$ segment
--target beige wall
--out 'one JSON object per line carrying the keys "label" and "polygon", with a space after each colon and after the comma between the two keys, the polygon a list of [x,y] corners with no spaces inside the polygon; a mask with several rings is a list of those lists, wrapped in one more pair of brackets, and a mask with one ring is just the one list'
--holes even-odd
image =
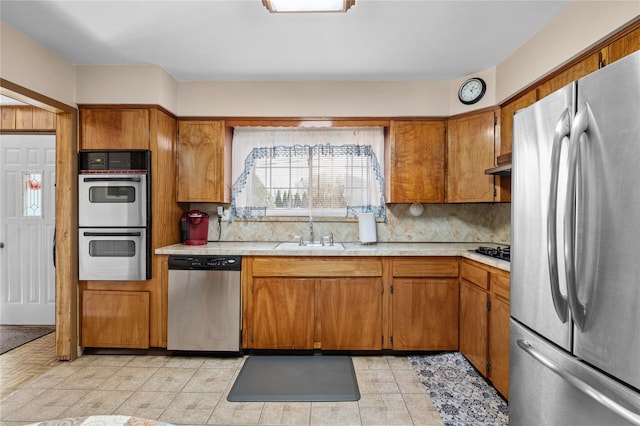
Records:
{"label": "beige wall", "polygon": [[310,117],[343,116],[421,116],[429,116],[448,115],[448,82],[435,82],[292,82],[216,83],[208,82],[179,84],[179,116],[304,116]]}
{"label": "beige wall", "polygon": [[[167,83],[168,75],[160,88],[151,87],[165,71],[160,68],[156,70],[148,66],[138,67],[78,67],[78,103],[159,103],[179,116],[377,116],[448,116],[495,105],[566,62],[640,15],[640,1],[576,1],[572,2],[541,30],[506,59],[494,67],[449,81],[397,82],[193,82]],[[461,82],[472,76],[480,76],[488,83],[487,94],[478,104],[466,106],[457,101],[457,92]]]}
{"label": "beige wall", "polygon": [[487,94],[481,102],[472,106],[465,106],[456,101],[459,84],[472,75],[448,81],[398,82],[281,82],[277,83],[203,82],[178,83],[161,67],[154,65],[132,66],[74,66],[7,25],[0,23],[0,70],[2,78],[65,103],[145,103],[161,105],[179,116],[447,116],[497,104],[524,87],[558,67],[640,15],[640,1],[589,1],[575,0],[562,10],[548,25],[495,67],[472,74],[484,78],[488,85]]}
{"label": "beige wall", "polygon": [[12,83],[17,84],[68,105],[75,105],[75,69],[73,65],[6,24],[0,22],[0,77]]}
{"label": "beige wall", "polygon": [[122,66],[108,65],[106,66],[76,66],[76,86],[77,90],[76,103],[81,104],[156,104],[161,105],[173,113],[177,113],[177,94],[178,82],[159,65],[128,65]]}
{"label": "beige wall", "polygon": [[624,1],[594,1],[574,0],[540,31],[528,40],[518,49],[496,67],[496,102],[500,103],[513,94],[562,65],[640,16],[640,0]]}

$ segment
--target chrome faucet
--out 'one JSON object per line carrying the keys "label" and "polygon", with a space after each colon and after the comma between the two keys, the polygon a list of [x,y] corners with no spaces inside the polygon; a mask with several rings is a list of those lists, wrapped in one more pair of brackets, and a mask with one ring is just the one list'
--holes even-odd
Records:
{"label": "chrome faucet", "polygon": [[310,244],[312,244],[313,246],[314,240],[314,234],[313,223],[313,219],[311,215],[309,218],[310,240]]}

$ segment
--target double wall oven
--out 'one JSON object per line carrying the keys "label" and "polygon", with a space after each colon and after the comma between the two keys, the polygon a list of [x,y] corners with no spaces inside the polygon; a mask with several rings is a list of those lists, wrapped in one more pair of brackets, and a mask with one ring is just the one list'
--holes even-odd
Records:
{"label": "double wall oven", "polygon": [[150,278],[150,251],[151,247],[150,224],[150,151],[110,151],[104,152],[84,151],[79,154],[78,200],[79,216],[79,280],[145,280]]}

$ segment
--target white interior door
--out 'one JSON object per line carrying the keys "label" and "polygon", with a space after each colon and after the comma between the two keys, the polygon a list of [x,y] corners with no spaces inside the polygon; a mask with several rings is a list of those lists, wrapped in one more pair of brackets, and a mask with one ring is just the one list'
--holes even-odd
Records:
{"label": "white interior door", "polygon": [[55,225],[55,135],[0,135],[0,174],[1,178],[0,215],[1,224],[0,233],[0,294],[0,324],[55,325],[55,274],[53,262],[53,244]]}

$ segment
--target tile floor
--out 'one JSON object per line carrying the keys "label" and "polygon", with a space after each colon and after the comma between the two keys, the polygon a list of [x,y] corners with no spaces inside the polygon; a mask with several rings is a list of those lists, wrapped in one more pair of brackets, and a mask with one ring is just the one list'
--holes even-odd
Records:
{"label": "tile floor", "polygon": [[294,403],[230,403],[226,397],[241,367],[244,358],[229,358],[108,355],[87,355],[71,362],[51,362],[48,370],[37,372],[20,384],[11,378],[22,368],[11,368],[11,364],[20,364],[20,359],[26,360],[25,352],[14,355],[36,341],[0,356],[2,395],[0,403],[0,425],[20,425],[47,420],[94,415],[124,415],[142,417],[180,425],[442,425],[441,419],[406,357],[386,356],[372,356],[352,357],[362,398],[358,402]]}

